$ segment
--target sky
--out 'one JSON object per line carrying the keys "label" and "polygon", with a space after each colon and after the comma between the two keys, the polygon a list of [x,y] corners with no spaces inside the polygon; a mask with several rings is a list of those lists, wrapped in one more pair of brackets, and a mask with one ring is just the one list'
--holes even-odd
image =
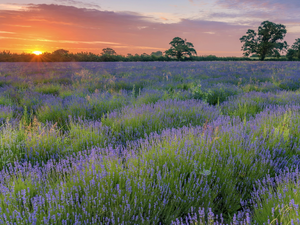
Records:
{"label": "sky", "polygon": [[261,23],[266,20],[285,25],[287,29],[286,41],[291,46],[296,38],[300,38],[300,0],[13,0],[12,0],[0,0],[0,51],[7,50],[18,53],[30,53],[34,51],[51,52],[62,48],[74,52],[92,52],[100,55],[103,48],[112,48],[120,55],[150,53],[157,51],[165,51],[170,47],[169,42],[175,37],[180,37],[194,44],[198,55],[235,56],[242,56],[240,38],[250,29],[256,30]]}

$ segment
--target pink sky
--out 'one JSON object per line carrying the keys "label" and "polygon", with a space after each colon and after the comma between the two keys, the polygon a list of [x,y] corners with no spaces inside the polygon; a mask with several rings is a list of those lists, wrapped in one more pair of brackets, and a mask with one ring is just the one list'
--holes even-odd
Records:
{"label": "pink sky", "polygon": [[[114,49],[119,54],[125,55],[129,53],[133,54],[150,53],[158,50],[163,51],[169,49],[169,42],[176,36],[184,38],[193,43],[199,56],[213,54],[219,56],[242,56],[241,45],[239,38],[245,34],[248,29],[256,29],[264,19],[283,24],[287,26],[288,34],[285,39],[290,46],[296,38],[300,38],[300,17],[291,17],[290,14],[294,13],[293,8],[299,8],[300,4],[295,3],[297,7],[288,5],[289,1],[283,2],[276,0],[274,4],[270,5],[269,1],[250,1],[228,0],[216,0],[214,9],[204,1],[188,0],[186,4],[193,8],[200,7],[188,16],[189,8],[183,8],[182,14],[167,9],[161,12],[148,12],[138,8],[133,11],[104,8],[92,3],[65,0],[68,4],[58,5],[58,1],[54,4],[9,4],[0,4],[0,50],[8,50],[19,53],[23,52],[42,51],[52,52],[57,49],[61,48],[76,52],[92,52],[97,54],[101,53],[103,48],[109,47]],[[282,9],[281,17],[273,14],[279,10],[278,8]]]}

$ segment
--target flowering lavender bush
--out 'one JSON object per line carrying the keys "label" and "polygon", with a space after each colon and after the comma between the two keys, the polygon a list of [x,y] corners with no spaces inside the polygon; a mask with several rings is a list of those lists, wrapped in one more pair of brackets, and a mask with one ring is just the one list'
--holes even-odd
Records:
{"label": "flowering lavender bush", "polygon": [[193,225],[208,224],[224,225],[277,224],[299,224],[300,142],[299,130],[300,124],[300,84],[299,80],[300,64],[296,62],[177,62],[117,63],[44,63],[40,65],[23,63],[0,63],[0,224],[179,224]]}

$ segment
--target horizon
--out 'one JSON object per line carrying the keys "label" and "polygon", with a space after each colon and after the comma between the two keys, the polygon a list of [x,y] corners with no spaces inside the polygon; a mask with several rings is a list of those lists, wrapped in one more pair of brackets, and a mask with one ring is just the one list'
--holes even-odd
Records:
{"label": "horizon", "polygon": [[100,54],[103,48],[113,48],[118,55],[137,54],[165,51],[170,47],[169,42],[175,37],[180,37],[194,44],[197,55],[235,56],[240,57],[242,55],[240,38],[250,29],[256,30],[261,23],[266,20],[285,25],[287,30],[286,40],[290,46],[296,38],[300,38],[300,17],[299,12],[300,2],[295,0],[276,0],[271,2],[267,0],[253,0],[245,2],[238,0],[197,0],[155,1],[140,3],[136,0],[121,1],[117,0],[106,2],[101,0],[96,3],[89,0],[76,1],[72,0],[32,0],[29,4],[28,0],[16,0],[10,3],[1,0],[0,7],[0,50],[8,50],[14,53],[52,52],[58,49],[66,49],[73,53],[82,52],[91,52],[95,54]]}

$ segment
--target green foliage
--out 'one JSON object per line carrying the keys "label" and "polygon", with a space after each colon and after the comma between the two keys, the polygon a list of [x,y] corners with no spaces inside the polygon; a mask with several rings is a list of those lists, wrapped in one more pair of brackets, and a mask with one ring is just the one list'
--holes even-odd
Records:
{"label": "green foliage", "polygon": [[130,103],[128,99],[124,96],[120,94],[113,94],[110,98],[106,98],[100,94],[94,93],[96,94],[88,95],[86,96],[86,100],[87,100],[91,110],[89,115],[87,115],[87,118],[95,119],[99,119],[102,118],[103,114],[105,114],[121,108],[129,104]]}
{"label": "green foliage", "polygon": [[153,52],[152,51],[151,56],[159,57],[163,56],[163,52],[161,51],[155,51],[157,52]]}
{"label": "green foliage", "polygon": [[300,57],[300,38],[299,38],[297,39],[296,39],[294,43],[288,51],[286,55],[287,59],[289,60],[298,59],[299,61]]}
{"label": "green foliage", "polygon": [[46,126],[41,124],[35,117],[31,123],[26,120],[26,114],[23,118],[19,123],[19,127],[13,127],[11,123],[7,121],[1,128],[0,133],[0,168],[6,167],[9,163],[13,163],[16,161],[21,161],[25,159],[29,161],[36,162],[47,162],[53,155],[62,153],[64,146],[64,139],[59,130],[56,126],[56,124]]}
{"label": "green foliage", "polygon": [[106,147],[105,143],[106,144],[108,140],[108,138],[101,126],[97,126],[97,122],[93,123],[89,123],[90,126],[87,126],[83,121],[79,122],[75,122],[71,120],[69,123],[69,132],[67,138],[69,143],[67,147],[68,151],[77,153],[78,152],[83,150],[81,149],[89,149],[96,146],[99,147]]}
{"label": "green foliage", "polygon": [[[7,51],[2,51],[4,52],[0,52],[0,62],[30,62],[34,61],[51,62],[117,62],[115,61],[129,62],[146,61],[144,62],[153,61],[175,61],[178,59],[175,57],[169,57],[165,55],[160,56],[160,53],[157,53],[149,55],[134,55],[128,54],[126,57],[121,55],[96,54],[89,52],[68,53],[61,55],[56,55],[52,53],[44,53],[38,56],[33,54],[25,53],[23,54],[11,53]],[[192,55],[183,59],[185,60],[198,61],[250,61],[249,57],[219,57],[210,55],[208,56],[198,56]],[[0,81],[0,86],[2,85],[9,84],[9,81]],[[70,80],[64,80],[64,79],[60,82],[65,84],[70,83]]]}
{"label": "green foliage", "polygon": [[169,50],[165,51],[166,56],[174,57],[178,59],[179,60],[183,59],[188,56],[190,57],[193,55],[197,55],[197,53],[192,43],[186,41],[186,38],[184,41],[183,39],[179,37],[175,37],[169,44],[171,45],[171,48]]}
{"label": "green foliage", "polygon": [[114,49],[110,48],[106,48],[102,49],[102,55],[106,54],[107,55],[117,55]]}
{"label": "green foliage", "polygon": [[287,42],[281,42],[284,38],[287,32],[285,26],[281,24],[277,24],[268,21],[264,21],[258,28],[258,33],[251,29],[248,30],[246,34],[239,40],[243,43],[242,50],[245,56],[250,56],[248,55],[256,54],[259,56],[260,60],[264,60],[268,54],[275,55],[276,57],[280,56],[279,52],[283,50],[287,49]]}
{"label": "green foliage", "polygon": [[8,120],[13,119],[14,115],[14,111],[9,107],[5,107],[5,110],[0,109],[0,123],[2,123],[6,121],[10,121]]}
{"label": "green foliage", "polygon": [[39,85],[35,86],[35,91],[41,93],[46,94],[59,95],[60,90],[62,89],[60,85],[56,84],[49,84],[47,85]]}
{"label": "green foliage", "polygon": [[5,96],[0,96],[0,105],[9,106],[13,104],[13,103],[12,99]]}
{"label": "green foliage", "polygon": [[[260,224],[261,224],[269,219],[272,224],[290,224],[292,219],[295,223],[299,217],[300,212],[299,208],[300,196],[299,177],[296,177],[295,182],[291,181],[289,182],[285,182],[281,184],[275,188],[271,186],[265,188],[269,188],[269,191],[264,193],[260,195],[260,199],[257,199],[257,203],[260,207],[254,210],[253,214],[253,220]],[[270,199],[269,196],[275,196]]]}
{"label": "green foliage", "polygon": [[[55,50],[52,54],[53,55],[51,55],[53,59],[54,57],[54,61],[62,62],[65,61],[69,61],[67,60],[69,57],[69,51],[64,49],[57,49],[59,50]],[[41,57],[44,55],[42,54],[40,57],[41,59],[45,57]],[[47,55],[47,53],[45,53],[43,54]]]}
{"label": "green foliage", "polygon": [[233,96],[239,93],[239,91],[238,89],[234,89],[231,87],[227,87],[222,84],[219,83],[209,88],[202,88],[201,84],[194,85],[190,90],[191,90],[194,99],[200,99],[212,105],[218,105],[226,100],[229,96]]}
{"label": "green foliage", "polygon": [[37,119],[43,123],[46,123],[51,121],[55,121],[61,128],[61,126],[65,126],[68,120],[68,115],[62,104],[60,102],[54,105],[46,105],[48,104],[43,105],[37,109],[36,113]]}
{"label": "green foliage", "polygon": [[133,103],[135,105],[140,106],[144,104],[149,104],[154,103],[161,99],[162,97],[162,93],[157,92],[155,93],[148,93],[141,95],[138,96]]}
{"label": "green foliage", "polygon": [[61,56],[65,55],[69,53],[69,51],[64,49],[57,49],[59,50],[55,50],[52,54],[57,55],[61,55]]}
{"label": "green foliage", "polygon": [[293,49],[288,49],[286,56],[287,59],[291,61],[292,60],[294,59],[296,55],[296,51]]}

